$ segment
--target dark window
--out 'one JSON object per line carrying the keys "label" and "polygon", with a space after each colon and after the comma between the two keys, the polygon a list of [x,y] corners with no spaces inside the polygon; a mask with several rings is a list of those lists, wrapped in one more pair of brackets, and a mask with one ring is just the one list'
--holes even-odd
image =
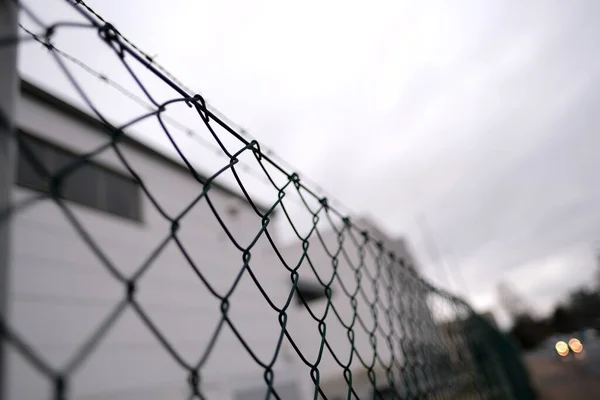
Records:
{"label": "dark window", "polygon": [[105,171],[90,163],[86,163],[79,165],[71,172],[65,176],[64,180],[61,184],[61,189],[60,193],[63,198],[81,204],[91,206],[96,208],[103,209],[100,200],[102,180]]}
{"label": "dark window", "polygon": [[[48,179],[38,172],[38,168],[41,166],[47,167],[46,154],[44,145],[41,142],[34,140],[30,137],[21,134],[19,140],[20,145],[19,146],[20,150],[18,159],[17,176],[17,181],[20,186],[40,190],[45,189],[48,185]],[[31,158],[35,159],[38,163],[33,163],[29,161]]]}
{"label": "dark window", "polygon": [[[297,286],[297,290],[295,294],[296,301],[299,305],[303,304],[302,299],[307,303],[317,301],[321,299],[326,298],[326,294],[325,287],[318,282],[311,282],[299,279]],[[331,293],[333,294],[333,289]]]}
{"label": "dark window", "polygon": [[107,211],[133,219],[137,220],[141,219],[140,210],[140,191],[138,185],[130,179],[119,174],[110,172],[105,175],[104,185],[111,190],[104,190],[105,198],[105,206]]}
{"label": "dark window", "polygon": [[402,398],[400,396],[399,398],[399,393],[391,387],[385,387],[383,388],[378,388],[377,390],[373,390],[373,400],[394,400]]}
{"label": "dark window", "polygon": [[[51,177],[65,171],[66,173],[59,186],[59,195],[64,199],[136,221],[141,221],[141,197],[140,188],[136,181],[131,178],[91,161],[82,162],[81,158],[76,154],[23,132],[19,132],[19,156],[18,161],[17,184],[23,187],[49,194]],[[33,157],[37,162],[32,161]],[[45,175],[44,170],[49,174]]]}

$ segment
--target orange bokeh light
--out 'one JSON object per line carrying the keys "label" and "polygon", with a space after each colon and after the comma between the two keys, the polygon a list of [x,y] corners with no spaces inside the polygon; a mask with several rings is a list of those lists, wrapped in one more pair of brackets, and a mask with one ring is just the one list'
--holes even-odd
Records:
{"label": "orange bokeh light", "polygon": [[581,342],[577,339],[575,338],[571,338],[573,339],[570,339],[568,344],[570,349],[575,353],[579,353],[583,350],[583,346]]}
{"label": "orange bokeh light", "polygon": [[559,355],[564,357],[565,356],[569,353],[569,346],[564,341],[560,341],[556,343],[555,348],[557,352]]}

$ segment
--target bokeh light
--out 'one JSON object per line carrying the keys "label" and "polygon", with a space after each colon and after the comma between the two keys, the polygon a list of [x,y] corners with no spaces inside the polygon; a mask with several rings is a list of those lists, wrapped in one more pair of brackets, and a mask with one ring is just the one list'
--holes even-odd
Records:
{"label": "bokeh light", "polygon": [[583,346],[579,339],[575,339],[577,338],[573,338],[571,339],[570,339],[568,344],[570,349],[575,353],[579,353],[583,350]]}
{"label": "bokeh light", "polygon": [[555,348],[557,352],[559,355],[564,357],[565,356],[569,353],[569,346],[564,341],[560,341],[556,343]]}

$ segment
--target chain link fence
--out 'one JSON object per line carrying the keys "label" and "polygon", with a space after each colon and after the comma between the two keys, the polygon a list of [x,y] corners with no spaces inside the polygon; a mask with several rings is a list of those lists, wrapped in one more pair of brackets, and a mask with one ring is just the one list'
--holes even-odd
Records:
{"label": "chain link fence", "polygon": [[[199,399],[526,399],[535,397],[516,347],[492,325],[473,311],[466,302],[429,284],[420,276],[404,241],[387,238],[366,222],[350,219],[242,131],[235,127],[123,35],[83,1],[59,0],[52,5],[5,1],[4,5],[19,11],[19,30],[0,38],[1,50],[28,47],[52,60],[56,72],[91,114],[84,112],[26,80],[20,81],[18,108],[12,115],[3,109],[3,167],[10,179],[1,190],[11,195],[1,214],[4,252],[1,267],[5,289],[0,325],[3,339],[1,368],[3,398],[148,399],[178,398]],[[108,56],[118,65],[130,88],[99,72],[57,45],[60,36],[104,48],[105,53],[94,53],[94,62],[104,68]],[[206,162],[215,167],[212,175],[198,168],[192,142],[213,154]],[[133,131],[158,133],[164,150],[158,150],[129,134]],[[258,201],[248,180],[270,186]],[[98,100],[93,89],[98,82],[114,92]],[[101,99],[108,100],[121,123],[102,110]],[[120,106],[115,90],[139,108]],[[141,110],[135,116],[126,116],[124,109]],[[65,15],[52,8],[61,3]]]}

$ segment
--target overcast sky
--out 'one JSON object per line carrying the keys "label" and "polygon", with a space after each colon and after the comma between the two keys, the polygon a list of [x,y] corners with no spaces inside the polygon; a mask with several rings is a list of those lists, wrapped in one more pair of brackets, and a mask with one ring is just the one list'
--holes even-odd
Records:
{"label": "overcast sky", "polygon": [[[591,280],[595,268],[594,247],[600,241],[600,186],[597,181],[600,117],[600,58],[596,43],[600,30],[596,25],[600,1],[452,1],[328,2],[155,0],[86,1],[128,37],[189,86],[202,93],[209,102],[350,209],[373,216],[389,233],[408,236],[428,278],[467,296],[479,308],[491,307],[496,300],[495,287],[501,279],[512,283],[533,304],[545,312],[572,287]],[[116,60],[97,39],[96,33],[75,29],[58,35],[55,42],[126,87],[136,88]],[[22,51],[20,65],[25,76],[67,97],[79,101],[39,45],[30,45]],[[118,94],[82,73],[78,75],[106,105],[106,115],[116,119],[140,114],[139,108],[116,106]],[[27,2],[48,22],[75,15],[57,1],[38,0]],[[442,271],[442,262],[424,239],[428,230],[456,281],[454,285]],[[198,118],[188,120],[200,129]],[[158,82],[149,83],[160,92]]]}

